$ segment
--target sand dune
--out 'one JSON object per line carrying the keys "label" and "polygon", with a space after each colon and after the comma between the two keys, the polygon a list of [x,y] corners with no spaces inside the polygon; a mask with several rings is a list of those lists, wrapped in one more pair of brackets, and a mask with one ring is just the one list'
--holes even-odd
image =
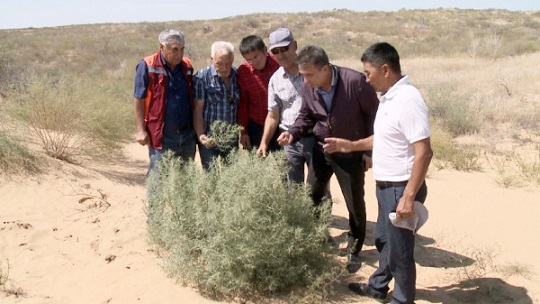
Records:
{"label": "sand dune", "polygon": [[[4,292],[0,292],[0,303],[218,303],[199,295],[195,289],[179,285],[160,269],[160,260],[147,243],[145,217],[143,209],[145,193],[144,179],[147,163],[146,148],[131,143],[126,148],[129,159],[116,165],[82,167],[65,164],[47,174],[28,178],[16,177],[0,180],[0,260],[3,276],[8,278]],[[540,298],[540,261],[538,257],[540,222],[536,220],[540,211],[538,187],[505,189],[496,184],[494,172],[468,173],[452,171],[432,171],[428,180],[429,195],[426,204],[430,212],[430,219],[419,232],[417,249],[418,277],[418,303],[537,303]],[[366,263],[357,274],[345,277],[336,286],[337,294],[334,303],[369,303],[367,299],[349,293],[344,284],[354,280],[365,281],[376,265],[377,261],[373,237],[377,212],[373,178],[369,173],[366,179],[368,226],[368,235],[362,256]],[[346,209],[337,182],[332,179],[332,190],[336,201],[333,212],[335,217],[330,233],[342,241],[347,228]]]}

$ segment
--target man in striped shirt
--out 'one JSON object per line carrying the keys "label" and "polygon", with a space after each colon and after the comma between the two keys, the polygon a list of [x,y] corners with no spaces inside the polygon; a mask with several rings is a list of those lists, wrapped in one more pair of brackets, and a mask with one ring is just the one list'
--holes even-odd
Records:
{"label": "man in striped shirt", "polygon": [[[238,82],[241,91],[238,112],[238,122],[243,128],[241,135],[240,142],[245,149],[251,149],[252,146],[259,147],[263,134],[264,127],[268,106],[267,102],[268,98],[268,84],[271,77],[280,66],[273,57],[267,53],[267,49],[261,37],[255,35],[251,35],[242,39],[239,49],[242,55],[246,61],[240,65],[237,72]],[[273,151],[280,148],[276,141],[277,133],[269,146],[269,150]]]}
{"label": "man in striped shirt", "polygon": [[212,161],[218,156],[225,157],[235,148],[238,146],[238,138],[225,147],[216,147],[216,143],[207,137],[212,137],[210,127],[214,121],[218,120],[230,124],[237,124],[237,108],[239,101],[240,92],[237,84],[236,68],[232,66],[234,59],[234,47],[231,43],[223,41],[217,41],[212,44],[211,49],[211,56],[212,64],[199,71],[194,77],[194,95],[195,101],[193,118],[195,131],[197,135],[199,151],[203,168],[208,170]]}

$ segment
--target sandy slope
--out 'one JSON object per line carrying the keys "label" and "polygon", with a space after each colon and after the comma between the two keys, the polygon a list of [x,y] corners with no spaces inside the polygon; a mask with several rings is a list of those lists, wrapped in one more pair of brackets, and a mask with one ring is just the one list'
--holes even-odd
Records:
{"label": "sandy slope", "polygon": [[[0,182],[0,260],[3,276],[10,275],[5,292],[0,292],[0,303],[215,303],[200,296],[196,290],[178,285],[164,274],[159,265],[160,261],[147,244],[143,200],[145,195],[144,180],[147,162],[146,148],[133,144],[126,147],[129,157],[128,161],[112,166],[79,167],[67,165],[41,177],[4,179]],[[495,173],[465,173],[450,171],[433,171],[428,181],[429,193],[427,204],[431,218],[419,233],[417,251],[418,273],[418,303],[468,303],[472,302],[535,303],[540,300],[540,260],[537,253],[540,248],[540,222],[536,220],[540,211],[538,187],[505,189],[495,184]],[[344,277],[336,286],[337,293],[332,303],[359,303],[370,301],[347,292],[343,284],[355,280],[365,281],[376,265],[377,261],[373,237],[377,213],[373,181],[369,173],[366,180],[368,222],[368,237],[362,254],[365,264],[357,274]],[[332,191],[337,202],[334,206],[335,219],[330,233],[342,240],[347,227],[345,205],[335,179],[332,179]]]}

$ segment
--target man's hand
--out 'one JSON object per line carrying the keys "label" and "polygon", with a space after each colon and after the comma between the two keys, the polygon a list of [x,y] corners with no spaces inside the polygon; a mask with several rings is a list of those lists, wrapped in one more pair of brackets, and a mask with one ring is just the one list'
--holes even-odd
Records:
{"label": "man's hand", "polygon": [[243,147],[243,149],[251,149],[251,147],[250,138],[248,134],[243,134],[240,139],[240,143]]}
{"label": "man's hand", "polygon": [[293,136],[287,131],[283,132],[282,132],[277,139],[278,144],[281,146],[283,146],[291,144],[293,141]]}
{"label": "man's hand", "polygon": [[257,155],[264,158],[267,157],[268,153],[268,149],[267,145],[261,142],[261,144],[258,149],[257,151]]}
{"label": "man's hand", "polygon": [[216,142],[214,140],[210,139],[205,135],[207,134],[202,134],[199,136],[199,140],[205,147],[210,148],[212,148],[216,146]]}
{"label": "man's hand", "polygon": [[147,145],[149,141],[149,137],[147,132],[143,130],[144,131],[138,131],[136,135],[136,141],[141,145]]}
{"label": "man's hand", "polygon": [[414,215],[414,200],[412,199],[408,199],[404,196],[402,196],[399,201],[398,205],[396,209],[396,216],[398,219],[402,218],[406,218],[410,217]]}
{"label": "man's hand", "polygon": [[324,152],[331,154],[337,152],[348,153],[352,151],[352,143],[350,140],[339,138],[334,138],[330,137],[324,139],[325,143],[323,147]]}
{"label": "man's hand", "polygon": [[363,154],[363,158],[364,164],[365,165],[364,170],[367,171],[371,168],[372,168],[373,163],[372,162],[372,157],[368,156],[365,154]]}

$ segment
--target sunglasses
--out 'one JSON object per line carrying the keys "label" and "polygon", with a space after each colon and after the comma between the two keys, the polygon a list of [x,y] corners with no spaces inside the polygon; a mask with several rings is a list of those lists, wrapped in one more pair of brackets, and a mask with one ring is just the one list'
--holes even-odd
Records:
{"label": "sunglasses", "polygon": [[289,49],[289,45],[285,46],[279,47],[274,48],[271,50],[272,54],[277,55],[281,53],[287,52]]}

